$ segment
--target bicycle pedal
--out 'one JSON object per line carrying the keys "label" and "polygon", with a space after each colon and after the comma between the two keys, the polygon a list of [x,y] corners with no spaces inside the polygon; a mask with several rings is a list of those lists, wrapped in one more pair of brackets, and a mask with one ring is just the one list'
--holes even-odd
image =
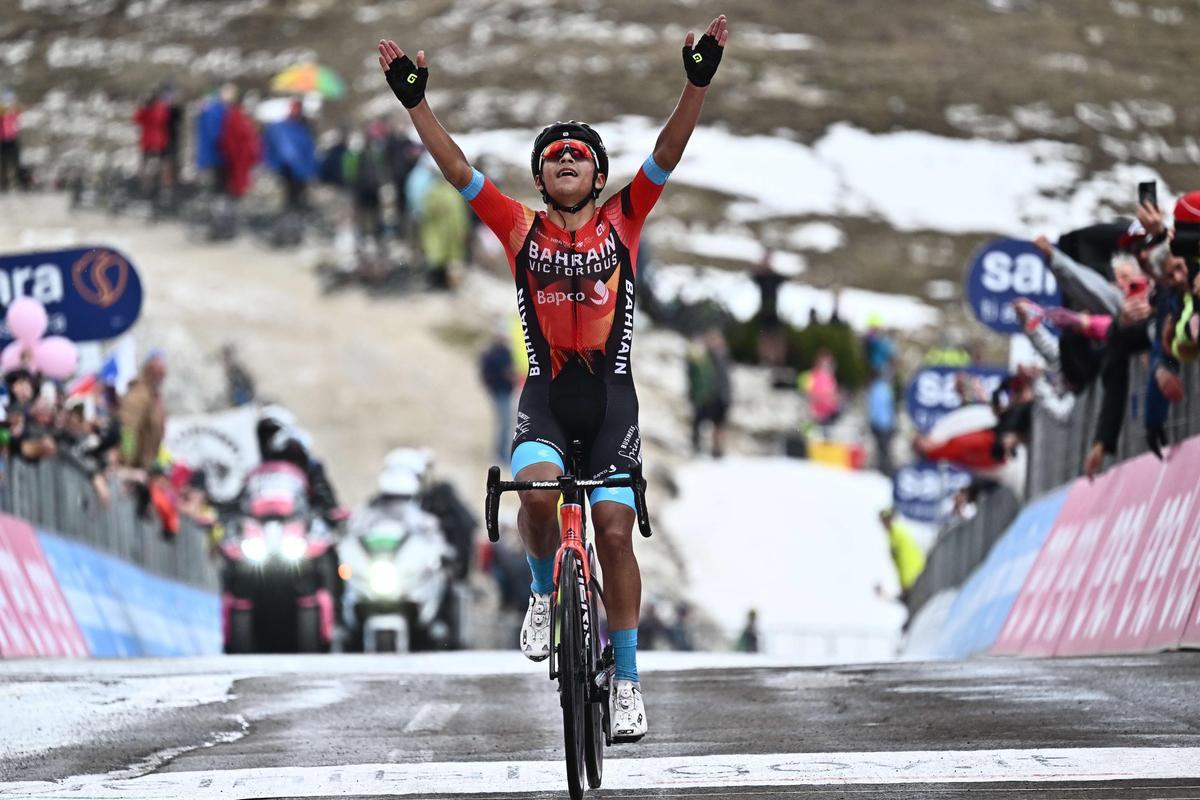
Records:
{"label": "bicycle pedal", "polygon": [[613,676],[615,673],[615,665],[605,665],[602,663],[601,668],[597,673],[594,679],[595,686],[599,689],[606,690],[611,686]]}
{"label": "bicycle pedal", "polygon": [[635,737],[620,737],[612,736],[609,745],[631,744],[639,742],[640,740],[644,738],[645,734],[642,734]]}

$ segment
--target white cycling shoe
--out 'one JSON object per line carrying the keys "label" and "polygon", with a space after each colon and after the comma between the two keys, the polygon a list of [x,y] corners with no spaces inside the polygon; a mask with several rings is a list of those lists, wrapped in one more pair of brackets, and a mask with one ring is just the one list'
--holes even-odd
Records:
{"label": "white cycling shoe", "polygon": [[617,679],[613,683],[610,693],[610,729],[613,743],[635,743],[647,734],[648,727],[647,719],[640,684],[634,681]]}
{"label": "white cycling shoe", "polygon": [[550,656],[550,640],[551,618],[550,609],[551,595],[532,593],[529,604],[521,629],[520,640],[521,650],[525,657],[535,662],[543,661]]}

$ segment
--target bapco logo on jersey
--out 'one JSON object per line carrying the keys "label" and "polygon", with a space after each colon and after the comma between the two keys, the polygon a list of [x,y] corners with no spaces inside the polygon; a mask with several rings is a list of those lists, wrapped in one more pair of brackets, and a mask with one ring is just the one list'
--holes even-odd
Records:
{"label": "bapco logo on jersey", "polygon": [[611,293],[608,287],[603,281],[597,280],[594,285],[594,295],[591,299],[594,304],[599,305],[605,304],[610,298]]}
{"label": "bapco logo on jersey", "polygon": [[538,305],[543,306],[548,305],[555,306],[566,303],[573,302],[585,302],[587,298],[586,294],[582,292],[544,291],[539,289],[536,292],[535,298]]}
{"label": "bapco logo on jersey", "polygon": [[536,303],[540,306],[555,306],[567,303],[585,303],[589,302],[595,305],[604,305],[611,298],[611,293],[606,284],[599,280],[594,283],[591,293],[580,291],[574,292],[537,290],[535,294]]}

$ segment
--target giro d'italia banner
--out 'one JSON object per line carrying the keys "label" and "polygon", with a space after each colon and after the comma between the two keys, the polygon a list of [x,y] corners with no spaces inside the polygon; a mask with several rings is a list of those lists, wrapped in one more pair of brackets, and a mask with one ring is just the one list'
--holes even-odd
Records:
{"label": "giro d'italia banner", "polygon": [[1041,252],[1029,241],[1014,239],[996,239],[989,242],[976,252],[968,269],[966,281],[966,299],[976,318],[992,330],[1009,335],[1021,333],[1021,327],[1011,302],[1018,298],[1027,298],[1043,307],[1061,305],[1061,294],[1056,279],[1049,269]]}
{"label": "giro d'italia banner", "polygon": [[260,461],[255,429],[258,414],[253,406],[248,406],[221,412],[168,418],[165,445],[173,460],[205,475],[208,492],[216,500],[222,502],[236,498],[248,474]]}
{"label": "giro d'italia banner", "polygon": [[[138,318],[142,307],[143,293],[140,279],[131,261],[118,251],[104,246],[68,250],[33,252],[0,256],[0,307],[6,309],[16,298],[29,296],[45,305],[48,317],[48,334],[63,336],[75,342],[99,341],[115,338],[129,329]],[[13,338],[5,325],[0,321],[0,346]]]}

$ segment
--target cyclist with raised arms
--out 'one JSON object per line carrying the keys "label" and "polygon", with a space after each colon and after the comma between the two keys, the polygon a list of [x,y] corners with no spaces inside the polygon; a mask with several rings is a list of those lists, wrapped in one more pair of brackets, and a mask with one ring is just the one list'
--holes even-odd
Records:
{"label": "cyclist with raised arms", "polygon": [[[698,120],[708,86],[719,65],[728,34],[725,16],[715,18],[699,40],[689,31],[682,50],[687,83],[653,150],[627,186],[597,205],[608,178],[608,156],[599,134],[586,124],[572,121],[550,124],[535,138],[530,164],[534,183],[547,206],[538,212],[505,195],[471,165],[424,100],[429,71],[424,51],[418,51],[415,63],[390,39],[379,42],[379,62],[390,87],[409,112],[414,127],[444,176],[457,189],[503,244],[514,276],[529,365],[528,377],[520,399],[511,465],[516,481],[552,481],[563,473],[571,440],[584,443],[586,479],[626,475],[641,459],[638,407],[631,366],[637,254],[641,227],[681,157]],[[631,489],[599,489],[589,497],[604,585],[604,597],[616,663],[610,703],[613,741],[638,741],[648,729],[638,675],[636,653],[641,593],[640,573],[633,549],[634,501]],[[521,649],[527,657],[537,662],[550,656],[550,604],[555,556],[560,539],[555,495],[548,492],[524,492],[517,522],[532,574],[530,603],[521,631]]]}

